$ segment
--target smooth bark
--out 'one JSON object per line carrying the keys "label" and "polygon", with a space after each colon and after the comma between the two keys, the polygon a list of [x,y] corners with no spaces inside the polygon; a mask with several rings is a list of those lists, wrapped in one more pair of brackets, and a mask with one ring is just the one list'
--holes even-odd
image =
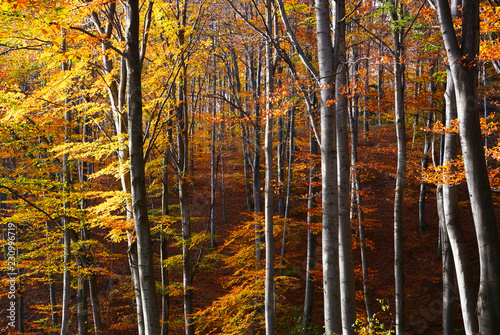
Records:
{"label": "smooth bark", "polygon": [[312,273],[312,271],[316,270],[316,261],[317,255],[316,251],[317,243],[317,237],[313,230],[312,226],[317,220],[312,211],[317,205],[317,199],[319,190],[317,186],[316,186],[319,180],[319,172],[320,168],[316,162],[316,158],[319,154],[318,143],[311,129],[310,134],[310,152],[312,157],[311,166],[309,173],[308,202],[307,203],[307,245],[306,268],[306,282],[303,314],[302,319],[302,329],[301,334],[304,335],[308,334],[309,332],[313,310],[315,283]]}
{"label": "smooth bark", "polygon": [[[274,263],[274,246],[273,223],[273,198],[274,194],[273,179],[273,126],[272,105],[271,101],[274,87],[274,72],[273,55],[271,42],[267,39],[265,48],[266,58],[266,113],[265,118],[266,122],[265,131],[265,145],[264,149],[265,155],[265,244],[266,259],[265,268],[265,321],[266,335],[273,335],[275,332],[275,295],[274,278],[275,274]],[[266,0],[266,24],[269,30],[273,25],[272,14],[272,0]]]}
{"label": "smooth bark", "polygon": [[[439,20],[452,77],[454,81],[457,104],[457,110],[460,132],[460,140],[469,195],[479,251],[480,267],[480,281],[478,297],[476,308],[480,334],[491,334],[500,329],[500,248],[498,232],[484,153],[483,141],[479,122],[478,103],[478,62],[477,58],[479,53],[479,1],[464,0],[460,3],[453,3],[451,8],[447,0],[436,0]],[[463,14],[460,34],[461,38],[461,44],[453,27],[452,10],[458,12],[460,6]]]}
{"label": "smooth bark", "polygon": [[335,28],[334,47],[336,51],[336,98],[337,102],[336,106],[337,118],[336,128],[337,132],[337,154],[338,176],[339,250],[339,262],[340,296],[342,324],[342,334],[347,335],[354,334],[353,326],[356,320],[354,273],[354,266],[352,244],[350,213],[350,165],[348,131],[348,99],[345,93],[347,85],[347,70],[346,47],[345,38],[346,34],[345,11],[345,0],[337,0],[335,3]]}
{"label": "smooth bark", "polygon": [[335,70],[333,65],[334,61],[330,25],[331,27],[329,0],[315,0],[316,20],[316,30],[317,38],[321,96],[321,145],[322,205],[322,251],[323,273],[324,307],[325,333],[329,335],[341,332],[341,314],[339,284],[339,257],[338,234],[338,193],[337,170],[336,112],[335,103]]}
{"label": "smooth bark", "polygon": [[393,48],[394,66],[395,116],[397,143],[397,168],[394,207],[394,262],[395,284],[395,325],[396,335],[402,335],[405,328],[405,310],[404,287],[404,260],[403,237],[403,206],[406,172],[406,145],[405,122],[404,99],[404,75],[403,52],[403,32],[401,27],[398,28],[402,5],[396,0],[391,7],[392,21],[395,25],[393,33],[394,50]]}
{"label": "smooth bark", "polygon": [[[460,216],[458,204],[458,191],[457,186],[444,184],[443,187],[443,206],[445,218],[446,231],[453,255],[462,312],[462,317],[466,334],[472,334],[479,331],[477,318],[475,314],[475,306],[477,290],[473,282],[471,265],[469,259],[468,248],[460,220]],[[452,121],[457,119],[456,98],[453,78],[448,69],[448,76],[445,97],[446,102],[445,119],[446,117],[445,125],[450,128]],[[459,134],[454,133],[446,133],[443,156],[443,165],[446,165],[457,158]]]}
{"label": "smooth bark", "polygon": [[141,76],[142,68],[140,60],[139,31],[139,1],[135,0],[125,1],[126,13],[126,25],[125,29],[126,41],[127,87],[127,103],[130,162],[130,173],[133,217],[136,236],[137,256],[137,263],[139,282],[139,288],[141,295],[145,335],[158,334],[160,330],[159,317],[156,301],[156,295],[151,234],[149,224],[146,194],[145,166],[143,148],[142,115],[142,89]]}

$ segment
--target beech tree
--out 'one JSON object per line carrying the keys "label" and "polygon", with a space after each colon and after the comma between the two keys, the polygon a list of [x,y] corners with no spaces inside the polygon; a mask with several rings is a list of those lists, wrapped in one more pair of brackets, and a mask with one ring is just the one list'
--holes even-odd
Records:
{"label": "beech tree", "polygon": [[317,37],[321,100],[321,141],[320,145],[321,157],[322,192],[322,250],[325,330],[326,334],[341,333],[341,321],[339,277],[338,216],[338,193],[337,170],[336,114],[335,103],[335,81],[334,56],[333,52],[329,0],[316,0],[315,4],[316,18],[316,31]]}
{"label": "beech tree", "polygon": [[139,33],[139,2],[135,0],[126,2],[126,25],[125,29],[126,43],[127,84],[128,92],[127,99],[131,182],[132,188],[132,206],[136,237],[138,275],[143,313],[145,334],[158,334],[160,330],[159,317],[156,301],[156,293],[154,272],[151,234],[149,225],[146,195],[145,166],[143,148],[142,113],[142,97],[141,70],[142,66],[140,53],[146,50],[140,50]]}
{"label": "beech tree", "polygon": [[[480,333],[489,334],[500,327],[500,249],[498,233],[484,153],[483,141],[480,128],[478,109],[478,68],[477,59],[479,52],[479,1],[453,1],[451,4],[444,0],[438,0],[435,2],[451,74],[454,83],[460,134],[460,141],[463,154],[465,171],[479,250],[480,264],[480,282],[476,309]],[[462,13],[462,23],[457,32],[454,27],[452,11],[458,12],[460,6]],[[475,329],[471,327],[467,330],[471,333]],[[461,43],[457,36],[461,33]]]}

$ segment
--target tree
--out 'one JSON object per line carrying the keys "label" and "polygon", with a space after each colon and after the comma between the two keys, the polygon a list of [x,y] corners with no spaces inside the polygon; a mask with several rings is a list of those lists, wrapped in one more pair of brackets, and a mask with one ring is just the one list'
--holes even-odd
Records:
{"label": "tree", "polygon": [[[125,31],[126,43],[127,86],[128,90],[127,101],[131,183],[132,207],[136,237],[138,276],[141,298],[145,334],[158,334],[160,330],[159,317],[156,301],[156,292],[153,262],[152,243],[148,217],[148,211],[146,195],[145,166],[143,148],[142,114],[142,92],[141,75],[142,69],[139,39],[139,4],[137,0],[126,1],[126,26]],[[143,48],[142,53],[146,53]]]}
{"label": "tree", "polygon": [[[349,205],[350,198],[349,193],[350,160],[349,155],[347,78],[348,68],[346,56],[346,13],[344,0],[337,0],[335,3],[335,8],[333,17],[335,21],[335,34],[334,39],[335,57],[336,87],[337,149],[338,178],[339,250],[340,301],[341,305],[342,323],[342,333],[346,335],[353,334],[353,329],[356,319],[353,254],[352,246],[351,225]],[[365,119],[365,125],[369,121]]]}
{"label": "tree", "polygon": [[[479,52],[479,2],[466,0],[461,2],[457,1],[450,4],[444,0],[436,0],[436,7],[451,74],[454,82],[460,133],[460,140],[463,154],[465,171],[476,232],[480,259],[480,282],[476,309],[480,333],[489,334],[500,328],[500,249],[498,232],[485,159],[478,112],[478,68],[477,59]],[[460,5],[463,14],[460,31],[455,31],[453,23],[453,12],[458,13]],[[461,32],[461,44],[457,36]]]}
{"label": "tree", "polygon": [[324,307],[325,331],[327,335],[341,332],[339,285],[338,211],[337,155],[335,94],[335,70],[333,66],[334,58],[330,26],[330,17],[329,0],[315,0],[317,42],[320,80],[321,110],[321,141],[320,145],[321,157],[322,192],[322,251],[323,273]]}
{"label": "tree", "polygon": [[[265,313],[266,335],[273,335],[275,332],[275,312],[274,253],[273,214],[273,196],[274,192],[273,181],[273,134],[272,97],[274,86],[274,72],[273,51],[271,41],[267,38],[265,47],[266,67],[266,114],[265,118],[266,122],[265,131],[265,146],[264,144],[266,176],[265,181],[265,242],[266,258],[265,269]],[[272,30],[273,25],[272,0],[266,0],[266,27],[268,31]]]}

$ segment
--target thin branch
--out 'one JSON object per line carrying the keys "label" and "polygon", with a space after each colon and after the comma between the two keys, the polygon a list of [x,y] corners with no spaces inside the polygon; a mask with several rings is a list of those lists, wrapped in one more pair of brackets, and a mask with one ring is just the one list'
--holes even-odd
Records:
{"label": "thin branch", "polygon": [[142,45],[140,53],[140,66],[142,69],[143,65],[147,47],[147,43],[149,35],[149,29],[151,24],[152,16],[152,10],[154,2],[150,1],[148,5],[147,11],[146,14],[146,19],[144,25],[144,29],[143,36]]}
{"label": "thin branch", "polygon": [[426,2],[426,0],[423,0],[421,5],[417,13],[410,24],[407,30],[403,35],[402,39],[403,41],[411,30],[418,17]]}
{"label": "thin branch", "polygon": [[302,62],[313,76],[318,83],[319,81],[319,74],[318,72],[309,61],[306,56],[300,44],[297,40],[295,35],[290,25],[282,0],[277,0],[281,16],[287,33]]}
{"label": "thin branch", "polygon": [[8,191],[13,195],[21,199],[27,203],[27,204],[46,216],[49,220],[53,222],[61,229],[61,226],[60,223],[56,220],[64,216],[59,216],[56,218],[54,218],[48,213],[38,206],[22,195],[20,194],[15,190],[10,187],[0,184],[0,188]]}
{"label": "thin branch", "polygon": [[351,17],[351,20],[362,29],[373,37],[386,47],[390,52],[394,54],[394,52],[392,48],[387,44],[379,37],[375,34],[373,33],[365,27],[356,19]]}
{"label": "thin branch", "polygon": [[124,53],[112,45],[110,41],[105,41],[101,38],[90,32],[85,29],[78,27],[74,26],[70,26],[70,28],[74,30],[79,31],[98,40],[100,42],[107,45],[107,47],[108,47],[119,54],[119,55],[124,56]]}

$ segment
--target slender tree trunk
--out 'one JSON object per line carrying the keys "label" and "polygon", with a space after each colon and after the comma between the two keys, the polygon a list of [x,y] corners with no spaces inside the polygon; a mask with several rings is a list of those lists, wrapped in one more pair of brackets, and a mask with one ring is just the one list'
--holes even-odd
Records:
{"label": "slender tree trunk", "polygon": [[[338,183],[339,243],[339,258],[340,292],[342,320],[342,334],[347,335],[354,334],[353,325],[356,319],[353,254],[352,247],[351,225],[350,216],[350,182],[349,184],[350,168],[348,130],[348,100],[345,92],[347,85],[347,66],[345,36],[345,0],[337,0],[335,3],[335,30],[334,47],[336,51],[336,82],[337,142]],[[367,125],[368,121],[365,119],[365,136],[368,131]]]}
{"label": "slender tree trunk", "polygon": [[369,59],[371,43],[369,42],[368,42],[366,51],[367,55],[367,56],[365,60],[365,67],[366,71],[364,81],[364,89],[363,114],[363,138],[366,139],[369,137],[369,120],[370,118],[368,108],[368,103],[369,87],[370,89],[369,82],[369,78],[370,72],[369,63],[370,57]]}
{"label": "slender tree trunk", "polygon": [[[261,174],[260,168],[261,160],[261,152],[262,148],[261,143],[261,128],[259,99],[260,93],[260,57],[257,65],[255,65],[255,61],[253,53],[251,53],[249,59],[250,66],[248,70],[250,74],[250,86],[252,91],[252,95],[254,107],[254,153],[252,178],[254,206],[254,213],[258,214],[262,213]],[[261,225],[256,221],[255,228],[256,260],[257,268],[262,260],[262,246],[264,242],[264,236]]]}
{"label": "slender tree trunk", "polygon": [[[70,317],[70,311],[71,281],[70,260],[71,262],[71,243],[70,234],[69,219],[66,215],[70,205],[69,201],[71,177],[70,174],[69,159],[68,154],[63,154],[63,192],[67,198],[63,205],[64,210],[63,227],[64,253],[63,260],[64,264],[63,281],[62,315],[61,320],[61,329],[60,334],[64,335],[68,334]],[[71,128],[70,122],[72,121],[71,112],[67,111],[65,114],[65,141],[69,141]],[[66,65],[63,65],[63,70],[67,70]]]}
{"label": "slender tree trunk", "polygon": [[331,27],[329,4],[327,0],[315,0],[317,38],[321,96],[321,145],[322,199],[322,251],[323,275],[325,334],[330,335],[341,332],[341,313],[339,283],[338,204],[337,160],[335,91],[335,70],[333,65],[334,61],[330,25]]}
{"label": "slender tree trunk", "polygon": [[98,290],[96,281],[95,274],[90,274],[88,279],[89,289],[89,293],[92,309],[94,324],[94,331],[96,335],[103,334],[103,327],[100,309],[100,306],[98,298]]}
{"label": "slender tree trunk", "polygon": [[[466,334],[471,335],[479,331],[477,316],[475,314],[475,305],[477,290],[473,285],[472,270],[469,259],[468,250],[459,217],[458,198],[458,191],[457,186],[444,184],[443,187],[443,206],[445,218],[446,230],[453,254],[460,297],[464,327]],[[454,82],[448,69],[448,77],[445,97],[446,101],[446,118],[445,125],[450,127],[452,120],[456,120],[457,116]],[[443,161],[443,165],[446,165],[457,158],[458,148],[458,134],[452,133],[446,133],[445,138]]]}
{"label": "slender tree trunk", "polygon": [[[52,329],[56,329],[57,325],[57,314],[55,311],[55,307],[57,303],[56,298],[56,292],[54,280],[54,276],[51,272],[49,275],[49,297],[50,305],[51,313],[50,311],[51,317],[51,323]],[[57,334],[54,332],[52,332],[52,334]]]}
{"label": "slender tree trunk", "polygon": [[284,154],[286,146],[286,143],[284,139],[284,127],[283,116],[276,116],[277,130],[277,147],[276,151],[277,161],[277,173],[278,179],[277,183],[278,187],[277,194],[278,195],[277,200],[278,214],[281,218],[285,216],[285,206],[284,185],[285,181],[284,166]]}
{"label": "slender tree trunk", "polygon": [[360,178],[357,169],[358,160],[357,147],[358,141],[356,137],[357,135],[353,126],[351,125],[354,123],[353,118],[353,113],[350,114],[351,134],[351,156],[352,182],[352,191],[356,200],[354,205],[358,208],[351,210],[356,211],[357,215],[359,231],[360,252],[362,269],[363,290],[367,317],[368,320],[372,319],[374,314],[371,302],[371,296],[368,284],[369,280],[368,269],[368,263],[366,247],[366,241],[364,227],[364,213],[360,187]]}
{"label": "slender tree trunk", "polygon": [[216,149],[215,147],[216,137],[216,126],[215,122],[217,110],[217,104],[216,99],[217,87],[216,89],[217,83],[216,66],[215,53],[213,59],[213,76],[212,80],[213,92],[213,97],[212,114],[213,118],[211,142],[211,193],[210,218],[211,247],[216,248],[215,237],[215,208],[216,168],[216,157],[215,153]]}
{"label": "slender tree trunk", "polygon": [[[265,146],[264,150],[265,154],[265,169],[266,173],[265,184],[265,243],[266,249],[265,286],[265,317],[266,335],[274,335],[275,331],[275,298],[274,275],[274,245],[273,222],[273,197],[274,193],[273,180],[273,128],[272,105],[271,100],[274,87],[274,68],[273,61],[272,46],[270,41],[266,41],[266,45],[265,49],[266,55],[266,109]],[[266,24],[269,30],[273,26],[272,15],[272,0],[266,0]]]}
{"label": "slender tree trunk", "polygon": [[[377,93],[378,97],[377,104],[378,105],[377,112],[377,125],[382,125],[382,115],[383,91],[383,65],[381,61],[379,59],[378,66],[378,76]],[[382,43],[380,43],[379,46],[379,53],[382,54]]]}
{"label": "slender tree trunk", "polygon": [[[395,323],[396,335],[402,335],[405,328],[405,322],[404,318],[405,312],[404,289],[403,224],[403,204],[405,184],[406,168],[406,145],[405,122],[404,99],[404,76],[403,51],[403,32],[401,27],[396,27],[393,32],[394,48],[395,102],[395,114],[397,141],[397,171],[394,206],[394,244],[395,298]],[[392,21],[398,25],[402,5],[396,0],[392,5],[391,10]]]}
{"label": "slender tree trunk", "polygon": [[[195,330],[193,320],[194,307],[193,303],[192,272],[191,237],[191,228],[190,211],[188,190],[189,174],[189,127],[190,123],[189,121],[187,103],[187,65],[184,56],[181,56],[180,65],[181,69],[178,87],[178,103],[176,111],[177,117],[177,147],[178,151],[177,156],[177,175],[179,187],[179,198],[182,226],[183,274],[184,306],[184,322],[186,335],[195,335]],[[184,1],[181,11],[179,14],[180,28],[178,34],[178,38],[180,47],[185,47],[185,30],[187,19],[187,1]]]}
{"label": "slender tree trunk", "polygon": [[[87,300],[88,290],[88,282],[81,273],[78,276],[77,302],[78,327],[78,335],[88,335],[88,304]],[[80,262],[82,269],[84,265]]]}
{"label": "slender tree trunk", "polygon": [[[419,230],[422,235],[428,232],[428,225],[426,219],[426,209],[425,211],[427,188],[427,182],[421,181],[420,185],[419,208]],[[421,160],[421,164],[422,170],[427,169],[429,160],[431,153],[432,142],[431,135],[430,131],[425,131],[423,156]],[[430,71],[431,79],[429,86],[429,91],[431,94],[431,106],[435,106],[433,96],[436,92],[437,88],[432,77],[435,72],[435,68],[437,65],[434,60],[430,63],[431,69]],[[433,123],[434,114],[433,111],[428,111],[425,126],[427,128],[431,128]],[[416,75],[420,75],[420,71],[418,71]],[[416,90],[420,92],[420,87]]]}
{"label": "slender tree trunk", "polygon": [[438,212],[440,226],[441,246],[442,269],[443,273],[443,297],[442,320],[443,335],[454,335],[454,312],[455,290],[454,281],[455,283],[453,256],[451,246],[449,242],[445,219],[443,203],[443,195],[442,186],[438,186],[436,193]]}
{"label": "slender tree trunk", "polygon": [[127,68],[128,106],[127,104],[130,162],[130,177],[132,188],[132,210],[135,228],[137,251],[137,262],[139,281],[139,287],[141,294],[145,334],[158,334],[160,330],[159,317],[156,302],[156,294],[153,259],[152,242],[148,216],[148,209],[146,195],[145,164],[143,150],[142,115],[142,90],[141,77],[142,67],[140,62],[139,43],[139,0],[130,0],[125,3],[126,11],[126,62]]}
{"label": "slender tree trunk", "polygon": [[291,203],[291,199],[293,179],[293,167],[295,140],[295,105],[290,109],[289,126],[288,132],[289,134],[289,145],[288,168],[288,172],[286,194],[285,213],[285,217],[288,218],[290,217]]}
{"label": "slender tree trunk", "polygon": [[291,199],[292,188],[293,168],[292,163],[293,165],[294,138],[295,116],[295,106],[292,106],[289,112],[288,131],[287,129],[289,143],[288,158],[288,173],[286,187],[286,191],[284,213],[284,223],[280,264],[283,265],[286,252],[288,221],[290,217]]}
{"label": "slender tree trunk", "polygon": [[[169,281],[169,277],[168,268],[164,265],[164,261],[168,258],[168,240],[162,224],[162,228],[160,234],[160,258],[161,280],[161,288],[162,286],[161,295],[162,308],[161,319],[161,335],[169,335],[169,320],[170,298],[168,291]],[[165,217],[169,215],[168,200],[168,181],[167,160],[168,154],[165,153],[163,162],[162,177],[162,216]]]}
{"label": "slender tree trunk", "polygon": [[313,231],[311,225],[317,221],[312,211],[316,206],[316,198],[318,195],[318,188],[316,185],[318,181],[319,168],[316,162],[316,157],[319,153],[317,140],[311,130],[310,133],[310,153],[312,157],[311,167],[309,173],[309,181],[307,210],[307,245],[306,268],[306,285],[304,303],[304,308],[302,320],[302,328],[301,335],[308,335],[310,327],[313,309],[315,282],[311,272],[316,270],[316,253],[317,239],[316,235]]}
{"label": "slender tree trunk", "polygon": [[188,201],[188,150],[189,146],[188,129],[188,121],[187,108],[185,105],[185,98],[184,93],[185,87],[181,86],[179,89],[179,101],[182,101],[178,107],[178,136],[177,140],[179,163],[179,170],[178,174],[179,182],[179,198],[182,224],[183,254],[183,277],[184,299],[184,315],[186,335],[194,335],[194,326],[192,317],[194,310],[193,303],[191,249],[191,232],[190,209]]}
{"label": "slender tree trunk", "polygon": [[[233,48],[231,51],[233,64],[234,95],[237,97],[235,99],[241,108],[240,112],[241,122],[241,131],[244,160],[245,189],[246,193],[247,207],[248,211],[253,211],[254,207],[252,197],[252,189],[250,183],[250,175],[251,159],[250,148],[249,129],[248,124],[245,120],[244,108],[250,110],[247,103],[243,103],[240,97],[242,89],[242,86],[240,78],[240,73],[236,53]],[[248,82],[250,77],[249,72],[251,71],[245,71]],[[249,84],[244,84],[247,89],[249,89]]]}

